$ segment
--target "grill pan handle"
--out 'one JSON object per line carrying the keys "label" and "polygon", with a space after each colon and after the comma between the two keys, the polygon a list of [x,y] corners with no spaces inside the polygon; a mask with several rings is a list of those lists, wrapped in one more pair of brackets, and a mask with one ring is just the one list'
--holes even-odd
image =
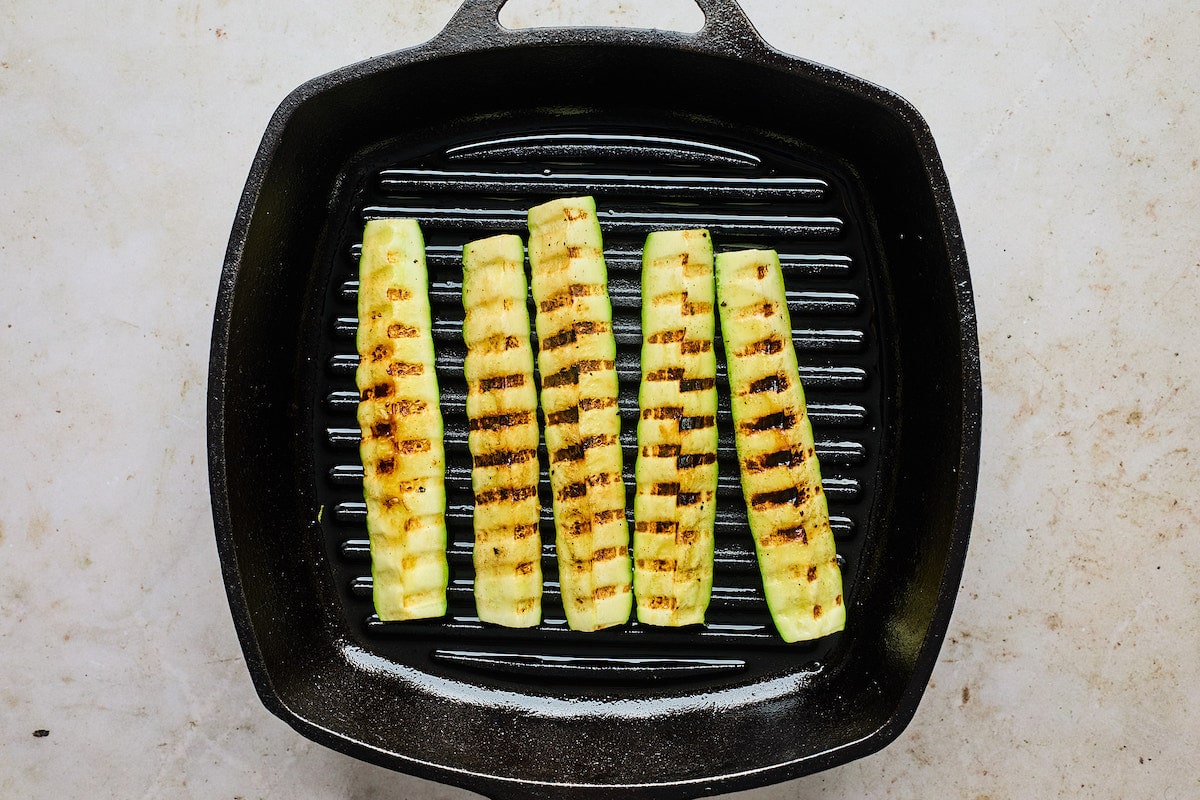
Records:
{"label": "grill pan handle", "polygon": [[[693,0],[705,16],[704,26],[694,34],[654,30],[655,37],[678,37],[693,47],[720,52],[724,54],[770,49],[735,0]],[[522,37],[534,36],[540,38],[546,35],[544,29],[511,30],[499,22],[499,13],[509,0],[465,0],[435,40],[454,47],[510,43]]]}

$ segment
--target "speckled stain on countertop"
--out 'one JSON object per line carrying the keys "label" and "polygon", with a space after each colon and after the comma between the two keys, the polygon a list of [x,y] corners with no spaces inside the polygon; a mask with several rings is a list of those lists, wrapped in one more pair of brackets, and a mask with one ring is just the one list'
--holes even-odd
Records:
{"label": "speckled stain on countertop", "polygon": [[[770,43],[882,83],[910,99],[928,119],[945,159],[970,254],[980,322],[986,409],[982,471],[973,540],[955,618],[913,724],[885,751],[836,770],[733,797],[758,800],[837,798],[1200,797],[1200,589],[1195,434],[1200,416],[1200,338],[1191,333],[1200,298],[1200,84],[1200,25],[1185,1],[1135,9],[1112,2],[870,3],[849,9],[746,0],[744,6]],[[436,0],[387,8],[355,1],[334,13],[316,0],[268,9],[210,0],[165,6],[82,6],[64,17],[24,0],[0,9],[0,96],[9,125],[0,126],[0,253],[7,281],[0,298],[1,449],[9,465],[0,505],[0,796],[107,796],[142,798],[466,798],[474,795],[385,771],[312,745],[266,712],[253,694],[229,619],[212,542],[205,474],[204,389],[212,301],[233,210],[266,121],[285,93],[315,74],[434,35],[458,3]],[[686,30],[699,18],[622,3],[558,4],[521,0],[504,12],[509,25],[640,19]]]}

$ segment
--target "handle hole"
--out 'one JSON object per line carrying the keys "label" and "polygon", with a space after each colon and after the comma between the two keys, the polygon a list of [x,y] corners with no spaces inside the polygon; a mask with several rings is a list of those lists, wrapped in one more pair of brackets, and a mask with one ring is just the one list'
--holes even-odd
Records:
{"label": "handle hole", "polygon": [[620,27],[667,30],[696,34],[704,27],[705,16],[693,0],[657,0],[653,3],[612,0],[582,4],[568,0],[508,0],[501,10],[499,16],[500,24],[511,30],[548,27]]}

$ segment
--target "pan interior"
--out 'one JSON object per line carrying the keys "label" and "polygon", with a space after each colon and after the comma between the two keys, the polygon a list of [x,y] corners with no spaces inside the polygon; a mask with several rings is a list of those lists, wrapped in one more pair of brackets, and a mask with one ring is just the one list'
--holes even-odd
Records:
{"label": "pan interior", "polygon": [[[845,633],[791,646],[780,640],[767,613],[739,482],[722,348],[718,337],[719,478],[714,589],[705,626],[671,630],[636,623],[588,634],[568,630],[559,598],[545,447],[540,448],[544,595],[542,625],[530,630],[503,629],[477,620],[472,595],[472,500],[465,402],[461,251],[463,243],[502,232],[526,236],[525,211],[552,197],[594,195],[604,236],[616,340],[625,473],[631,531],[640,347],[640,253],[646,234],[654,229],[710,228],[717,252],[748,247],[777,249],[781,256],[796,347],[842,567],[851,626],[887,503],[884,464],[896,389],[887,356],[888,305],[877,301],[881,256],[865,194],[846,165],[801,147],[787,147],[760,132],[698,119],[629,119],[556,109],[539,118],[463,120],[413,146],[396,141],[359,155],[337,182],[329,228],[318,253],[318,294],[311,319],[317,352],[304,363],[311,392],[312,487],[320,512],[319,534],[347,639],[383,664],[416,669],[431,676],[536,695],[602,697],[619,684],[625,694],[648,695],[749,684],[788,674],[817,674],[835,657]],[[355,410],[357,260],[365,219],[410,216],[419,220],[426,240],[437,369],[445,427],[448,551],[451,572],[448,615],[436,620],[384,624],[374,617]]]}

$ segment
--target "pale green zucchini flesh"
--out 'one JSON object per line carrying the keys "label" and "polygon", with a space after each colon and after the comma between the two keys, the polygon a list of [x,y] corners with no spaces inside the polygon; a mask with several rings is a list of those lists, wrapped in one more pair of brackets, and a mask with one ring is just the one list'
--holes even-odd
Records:
{"label": "pale green zucchini flesh", "polygon": [[409,219],[372,220],[365,225],[359,271],[357,347],[360,360],[356,375],[360,398],[357,415],[362,437],[360,451],[364,469],[363,488],[372,563],[373,593],[376,612],[381,620],[390,621],[437,617],[445,614],[447,585],[443,429],[434,359],[423,237],[416,221]]}
{"label": "pale green zucchini flesh", "polygon": [[722,334],[726,351],[736,445],[744,496],[770,614],[781,636],[788,642],[813,639],[843,629],[845,622],[842,583],[814,441],[800,380],[782,274],[776,252],[767,250],[747,250],[716,255],[717,293]]}
{"label": "pale green zucchini flesh", "polygon": [[554,200],[531,209],[528,215],[532,295],[536,305],[536,327],[539,343],[538,360],[555,523],[559,581],[568,625],[574,630],[591,631],[628,622],[632,607],[632,574],[619,437],[618,380],[615,368],[616,350],[601,233],[592,197]]}
{"label": "pale green zucchini flesh", "polygon": [[717,476],[717,411],[713,253],[711,239],[706,229],[650,233],[644,246],[642,273],[642,335],[634,537],[634,584],[639,622],[675,627],[703,623],[712,588]]}
{"label": "pale green zucchini flesh", "polygon": [[540,623],[542,588],[540,519],[537,403],[522,240],[516,235],[500,235],[467,244],[463,250],[463,336],[467,347],[464,370],[467,386],[468,445],[472,456],[472,482],[474,497],[474,596],[478,617],[483,621],[510,627],[532,627]]}

